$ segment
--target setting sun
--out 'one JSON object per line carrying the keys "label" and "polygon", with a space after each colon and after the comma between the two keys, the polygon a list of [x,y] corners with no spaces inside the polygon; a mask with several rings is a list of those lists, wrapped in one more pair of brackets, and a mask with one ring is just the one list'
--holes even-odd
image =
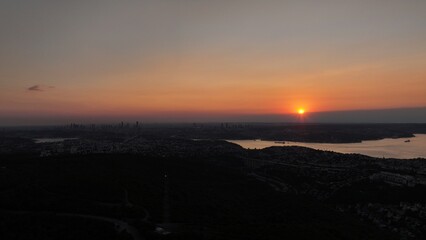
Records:
{"label": "setting sun", "polygon": [[298,114],[304,114],[305,112],[305,110],[303,109],[298,109]]}

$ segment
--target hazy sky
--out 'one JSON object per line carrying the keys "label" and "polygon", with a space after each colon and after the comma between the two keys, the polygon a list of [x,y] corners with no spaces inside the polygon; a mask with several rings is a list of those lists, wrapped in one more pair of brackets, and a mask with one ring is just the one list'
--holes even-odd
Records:
{"label": "hazy sky", "polygon": [[58,119],[101,119],[107,117],[132,117],[165,120],[178,116],[182,119],[203,116],[225,117],[231,115],[275,115],[293,113],[301,106],[310,112],[368,109],[426,107],[426,0],[276,0],[186,0],[58,1],[0,0],[0,123],[31,123],[32,119],[41,123],[51,123]]}

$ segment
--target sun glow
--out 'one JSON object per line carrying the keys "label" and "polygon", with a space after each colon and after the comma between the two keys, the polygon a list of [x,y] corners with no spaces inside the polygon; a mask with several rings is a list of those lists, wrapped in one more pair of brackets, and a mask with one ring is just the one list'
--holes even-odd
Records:
{"label": "sun glow", "polygon": [[298,109],[297,113],[298,111],[298,114],[302,115],[306,112],[305,111],[303,108],[299,108],[301,109]]}

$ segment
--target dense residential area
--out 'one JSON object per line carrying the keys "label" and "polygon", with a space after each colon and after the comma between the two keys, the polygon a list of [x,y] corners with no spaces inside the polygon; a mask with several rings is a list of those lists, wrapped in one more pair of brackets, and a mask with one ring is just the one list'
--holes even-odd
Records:
{"label": "dense residential area", "polygon": [[[0,176],[2,197],[0,201],[1,223],[5,239],[18,239],[34,234],[42,234],[47,240],[59,237],[49,226],[59,224],[63,227],[62,233],[69,232],[69,239],[77,239],[81,236],[104,239],[270,239],[291,236],[295,239],[319,236],[323,239],[366,239],[420,239],[426,236],[426,162],[422,159],[403,160],[375,158],[357,154],[344,154],[301,147],[271,147],[263,149],[245,149],[235,144],[218,139],[204,140],[185,137],[194,131],[210,131],[214,130],[201,130],[199,125],[166,129],[157,136],[140,130],[122,128],[111,130],[63,128],[28,130],[3,130],[1,145]],[[27,224],[36,220],[36,224],[31,231],[20,232],[18,225]],[[171,131],[180,133],[165,137]],[[248,126],[239,128],[242,133]],[[4,231],[4,227],[14,231]]]}

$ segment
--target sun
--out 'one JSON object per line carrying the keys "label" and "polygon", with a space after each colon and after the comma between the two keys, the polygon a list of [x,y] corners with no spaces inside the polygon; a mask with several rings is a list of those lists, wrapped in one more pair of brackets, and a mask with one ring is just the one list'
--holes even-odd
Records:
{"label": "sun", "polygon": [[298,109],[297,113],[298,111],[298,114],[302,115],[306,112],[305,111],[303,108],[299,108],[301,109]]}

